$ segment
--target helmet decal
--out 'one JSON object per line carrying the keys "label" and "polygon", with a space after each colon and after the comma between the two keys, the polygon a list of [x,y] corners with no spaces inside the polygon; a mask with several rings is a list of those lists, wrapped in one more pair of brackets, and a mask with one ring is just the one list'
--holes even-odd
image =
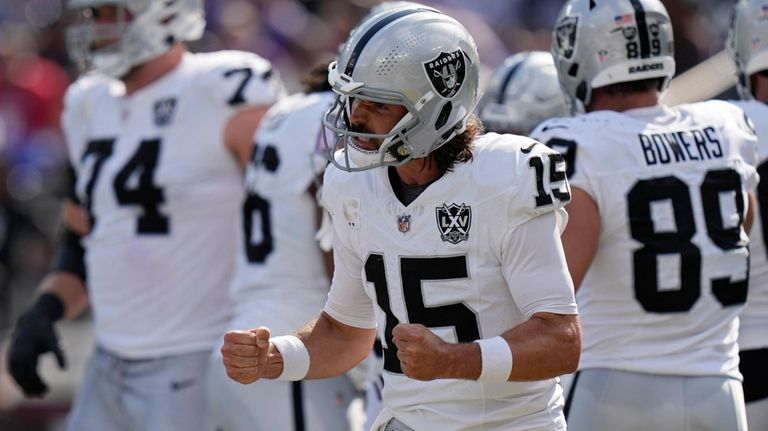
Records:
{"label": "helmet decal", "polygon": [[567,59],[572,59],[574,51],[578,26],[578,16],[564,16],[556,26],[555,34],[556,38],[557,47],[562,56]]}
{"label": "helmet decal", "polygon": [[466,63],[466,54],[460,49],[449,53],[441,52],[439,56],[432,60],[423,63],[425,71],[434,90],[441,96],[445,98],[452,98],[460,89],[464,80],[467,66]]}

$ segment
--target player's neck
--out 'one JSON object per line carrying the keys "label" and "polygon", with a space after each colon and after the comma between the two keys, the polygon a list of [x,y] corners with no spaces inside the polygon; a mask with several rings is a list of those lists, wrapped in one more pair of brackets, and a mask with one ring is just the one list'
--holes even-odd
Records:
{"label": "player's neck", "polygon": [[165,53],[143,64],[132,69],[126,76],[122,78],[126,88],[126,95],[129,96],[143,88],[151,84],[170,72],[181,62],[186,49],[182,43],[176,43]]}
{"label": "player's neck", "polygon": [[654,106],[659,104],[660,95],[659,91],[651,90],[644,92],[621,94],[612,94],[597,90],[593,93],[593,97],[588,109],[589,112],[595,111],[606,110],[618,112],[623,112],[627,110]]}
{"label": "player's neck", "polygon": [[409,186],[413,186],[429,184],[439,178],[443,174],[438,167],[434,160],[432,154],[426,157],[415,159],[401,166],[396,168],[397,174],[402,184]]}

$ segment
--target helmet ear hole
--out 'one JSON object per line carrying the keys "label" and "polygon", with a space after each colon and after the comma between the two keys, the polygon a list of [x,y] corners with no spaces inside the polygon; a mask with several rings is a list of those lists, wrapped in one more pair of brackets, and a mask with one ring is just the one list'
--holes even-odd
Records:
{"label": "helmet ear hole", "polygon": [[441,129],[446,123],[451,113],[453,107],[451,101],[446,101],[441,110],[436,120],[435,125],[435,130]]}
{"label": "helmet ear hole", "polygon": [[574,63],[569,69],[568,74],[569,75],[573,77],[576,77],[578,73],[579,68],[579,64],[578,63]]}

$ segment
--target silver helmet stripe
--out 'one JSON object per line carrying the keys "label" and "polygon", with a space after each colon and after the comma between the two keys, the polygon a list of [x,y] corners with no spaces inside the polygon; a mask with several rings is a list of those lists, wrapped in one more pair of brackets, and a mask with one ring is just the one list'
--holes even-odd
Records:
{"label": "silver helmet stripe", "polygon": [[405,16],[420,12],[436,12],[435,10],[429,9],[404,9],[387,16],[382,19],[366,31],[366,33],[361,37],[350,56],[350,58],[345,69],[344,74],[351,77],[360,55],[367,44],[379,30],[394,21]]}

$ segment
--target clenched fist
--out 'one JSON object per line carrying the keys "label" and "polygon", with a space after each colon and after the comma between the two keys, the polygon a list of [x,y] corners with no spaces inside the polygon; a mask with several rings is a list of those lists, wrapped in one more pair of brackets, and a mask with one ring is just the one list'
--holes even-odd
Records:
{"label": "clenched fist", "polygon": [[223,363],[230,378],[242,384],[250,384],[266,376],[266,367],[270,345],[269,340],[271,331],[265,327],[260,327],[247,331],[228,331],[224,337],[224,344],[221,349],[223,357]]}
{"label": "clenched fist", "polygon": [[393,330],[393,340],[398,350],[397,354],[403,372],[407,377],[419,380],[431,380],[442,377],[445,370],[444,353],[449,345],[444,341],[421,324],[406,324],[400,323]]}

